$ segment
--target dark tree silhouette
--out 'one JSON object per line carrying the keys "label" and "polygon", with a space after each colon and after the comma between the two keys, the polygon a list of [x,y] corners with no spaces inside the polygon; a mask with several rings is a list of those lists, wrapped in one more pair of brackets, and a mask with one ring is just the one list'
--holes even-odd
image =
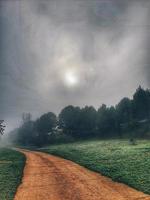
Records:
{"label": "dark tree silhouette", "polygon": [[[19,142],[23,144],[32,144],[41,146],[49,143],[52,138],[57,131],[64,134],[67,137],[80,138],[78,137],[86,138],[95,136],[111,138],[109,137],[129,137],[131,142],[135,140],[136,136],[145,137],[145,135],[149,137],[150,129],[150,90],[145,90],[140,86],[133,95],[133,99],[124,98],[114,107],[108,107],[104,104],[96,111],[94,107],[90,106],[86,106],[83,108],[77,107],[70,105],[64,108],[60,113],[57,122],[57,118],[55,114],[51,112],[44,114],[38,119],[32,122],[30,113],[23,114],[22,118],[24,123],[14,132],[17,136]],[[1,133],[3,133],[4,127],[2,124],[3,121],[0,122]]]}
{"label": "dark tree silhouette", "polygon": [[66,107],[60,112],[59,117],[59,124],[62,129],[63,129],[66,134],[70,134],[74,136],[76,136],[77,133],[79,129],[81,121],[80,119],[81,117],[81,111],[79,107],[75,107],[71,105]]}
{"label": "dark tree silhouette", "polygon": [[149,96],[150,94],[148,90],[146,92],[140,85],[139,88],[138,88],[133,96],[133,104],[134,116],[137,120],[148,119],[150,114],[150,100]]}

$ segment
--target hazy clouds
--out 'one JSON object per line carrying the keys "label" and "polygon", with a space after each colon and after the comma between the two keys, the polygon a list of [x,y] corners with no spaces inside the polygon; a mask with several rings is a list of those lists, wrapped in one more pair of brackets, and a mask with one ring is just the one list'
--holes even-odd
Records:
{"label": "hazy clouds", "polygon": [[[100,106],[103,102],[107,104],[115,104],[124,96],[131,96],[134,91],[140,84],[145,87],[150,87],[150,70],[149,63],[150,41],[150,17],[149,13],[150,9],[150,4],[148,0],[141,1],[93,0],[37,0],[27,1],[16,0],[12,1],[0,1],[0,8],[1,37],[0,82],[1,95],[0,102],[1,109],[0,117],[8,122],[10,128],[18,120],[22,112],[31,112],[35,117],[44,112],[50,111],[59,112],[61,108],[69,104],[84,106],[85,104],[92,105],[96,107]],[[77,78],[78,82],[75,86],[69,86],[65,81],[65,75],[69,72],[73,72]]]}

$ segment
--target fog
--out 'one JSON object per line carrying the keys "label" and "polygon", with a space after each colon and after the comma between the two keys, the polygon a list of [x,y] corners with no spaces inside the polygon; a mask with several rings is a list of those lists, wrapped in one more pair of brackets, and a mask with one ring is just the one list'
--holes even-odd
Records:
{"label": "fog", "polygon": [[97,108],[103,103],[110,105],[115,105],[124,96],[131,97],[138,86],[141,85],[146,88],[150,87],[150,69],[149,65],[150,37],[150,2],[146,0],[141,1],[115,0],[35,0],[29,1],[9,0],[6,1],[0,0],[0,27],[1,48],[0,55],[0,88],[1,92],[0,105],[0,119],[6,120],[7,132],[20,123],[22,112],[31,112],[34,119],[47,111],[52,111],[58,114],[62,108],[70,104],[79,106],[92,105]]}

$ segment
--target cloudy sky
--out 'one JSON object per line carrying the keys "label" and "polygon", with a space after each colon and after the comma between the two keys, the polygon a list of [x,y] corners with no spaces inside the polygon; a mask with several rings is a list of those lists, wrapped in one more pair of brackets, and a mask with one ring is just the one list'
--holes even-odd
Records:
{"label": "cloudy sky", "polygon": [[0,119],[5,119],[8,131],[19,123],[23,112],[31,112],[34,119],[45,112],[52,111],[58,113],[63,107],[70,104],[79,106],[92,105],[97,108],[103,103],[110,105],[115,105],[122,97],[126,96],[131,97],[136,88],[140,85],[146,88],[150,87],[150,55],[150,0],[134,0],[130,1],[126,0],[0,0],[0,42],[1,47],[0,56],[0,89],[1,93],[0,100]]}

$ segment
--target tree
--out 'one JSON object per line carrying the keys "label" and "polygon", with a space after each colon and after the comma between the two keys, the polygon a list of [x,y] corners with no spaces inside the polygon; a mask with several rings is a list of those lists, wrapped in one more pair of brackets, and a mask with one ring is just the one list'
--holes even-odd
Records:
{"label": "tree", "polygon": [[[17,140],[19,144],[26,145],[36,145],[40,146],[48,143],[49,139],[49,134],[56,125],[57,121],[56,115],[54,113],[50,112],[43,115],[38,119],[36,121],[32,121],[31,118],[31,114],[27,113],[22,115],[23,123],[18,129],[17,132],[17,134],[15,130],[15,135],[17,135]],[[15,137],[14,138],[15,140]]]}
{"label": "tree", "polygon": [[115,109],[114,107],[106,108],[108,107],[104,104],[98,109],[97,118],[97,125],[99,132],[100,136],[107,137],[111,136],[116,134],[116,114]]}
{"label": "tree", "polygon": [[96,117],[97,113],[94,107],[90,106],[85,106],[84,108],[80,109],[79,107],[75,107],[70,105],[70,106],[65,107],[61,112],[59,116],[59,123],[62,128],[63,128],[64,132],[65,133],[70,134],[75,137],[86,137],[92,135],[93,135],[94,132],[96,128]]}
{"label": "tree", "polygon": [[36,120],[35,125],[37,132],[38,141],[39,145],[43,145],[47,143],[48,143],[49,135],[52,131],[54,127],[56,127],[57,122],[57,118],[55,114],[51,112],[49,112],[43,115],[38,119]]}
{"label": "tree", "polygon": [[120,124],[123,123],[129,123],[131,121],[132,117],[132,101],[128,98],[123,98],[118,104],[116,107],[116,109],[118,121]]}
{"label": "tree", "polygon": [[22,119],[23,123],[25,123],[29,121],[31,121],[32,117],[31,113],[23,113],[22,115]]}
{"label": "tree", "polygon": [[83,135],[84,137],[87,136],[93,136],[91,135],[95,134],[96,130],[96,126],[97,112],[93,106],[85,106],[85,107],[81,109],[80,119],[80,123],[78,124],[79,128],[78,127],[80,134],[81,138]]}
{"label": "tree", "polygon": [[17,132],[18,137],[17,138],[19,144],[24,145],[33,145],[34,143],[34,121],[30,121],[32,120],[28,121],[25,121],[27,122],[23,123],[21,127],[20,126]]}
{"label": "tree", "polygon": [[150,108],[149,95],[149,91],[145,91],[140,85],[139,88],[138,88],[133,96],[133,103],[134,115],[135,119],[140,120],[144,119],[148,119],[150,114]]}
{"label": "tree", "polygon": [[148,118],[150,121],[150,90],[148,88],[146,91],[147,104],[148,112]]}
{"label": "tree", "polygon": [[76,134],[78,131],[80,124],[80,117],[81,111],[79,107],[75,107],[71,105],[66,107],[60,112],[59,117],[59,124],[60,126],[66,134],[70,134],[74,136],[76,136]]}
{"label": "tree", "polygon": [[3,126],[4,120],[0,120],[0,135],[3,135],[4,133],[5,128],[4,130],[5,126],[4,124]]}

